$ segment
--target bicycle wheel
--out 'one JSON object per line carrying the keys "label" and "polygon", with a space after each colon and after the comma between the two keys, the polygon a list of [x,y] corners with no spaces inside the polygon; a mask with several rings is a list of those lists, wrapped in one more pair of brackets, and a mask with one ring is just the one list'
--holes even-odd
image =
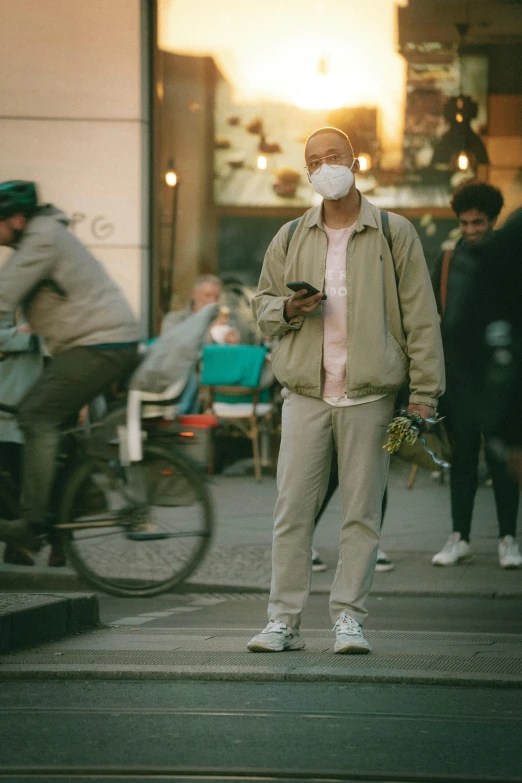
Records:
{"label": "bicycle wheel", "polygon": [[116,459],[90,457],[73,471],[63,491],[58,525],[67,555],[78,572],[95,587],[118,596],[151,596],[170,590],[184,581],[202,560],[209,545],[213,527],[212,503],[203,477],[192,461],[183,454],[166,448],[146,445],[142,462],[125,467]]}

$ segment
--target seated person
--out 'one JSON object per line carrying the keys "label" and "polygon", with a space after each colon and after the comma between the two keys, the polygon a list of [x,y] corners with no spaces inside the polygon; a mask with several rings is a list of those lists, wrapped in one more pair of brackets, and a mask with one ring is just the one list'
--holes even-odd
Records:
{"label": "seated person", "polygon": [[[216,276],[208,274],[195,279],[190,304],[182,310],[172,311],[165,315],[161,327],[161,335],[178,325],[207,305],[217,303],[222,295],[222,284],[220,279]],[[207,344],[213,343],[222,344],[240,344],[240,335],[238,330],[228,324],[230,309],[222,306],[219,316],[210,326],[206,340]],[[177,414],[180,415],[200,412],[199,393],[199,381],[195,371],[191,376],[183,393],[177,405]]]}
{"label": "seated person", "polygon": [[[206,274],[195,279],[190,303],[185,309],[169,312],[164,316],[161,327],[161,334],[165,333],[185,320],[191,315],[200,311],[204,306],[218,302],[222,294],[222,284],[220,279],[214,275]],[[230,309],[222,306],[219,316],[209,329],[208,342],[222,344],[237,344],[241,341],[239,331],[228,324]]]}

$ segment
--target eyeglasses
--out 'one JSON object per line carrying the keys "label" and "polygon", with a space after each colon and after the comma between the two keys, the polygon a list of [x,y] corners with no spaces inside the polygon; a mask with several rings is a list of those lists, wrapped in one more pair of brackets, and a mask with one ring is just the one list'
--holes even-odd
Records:
{"label": "eyeglasses", "polygon": [[314,160],[304,167],[305,169],[310,175],[314,173],[319,170],[322,164],[325,163],[335,168],[342,165],[343,160],[351,156],[348,155],[331,154],[327,156]]}

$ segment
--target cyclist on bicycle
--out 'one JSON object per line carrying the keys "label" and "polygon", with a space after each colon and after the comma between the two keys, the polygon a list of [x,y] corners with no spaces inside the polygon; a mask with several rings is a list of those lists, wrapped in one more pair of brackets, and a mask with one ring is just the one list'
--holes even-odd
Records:
{"label": "cyclist on bicycle", "polygon": [[22,487],[22,519],[12,522],[0,519],[0,539],[11,545],[37,551],[48,526],[47,511],[53,484],[60,427],[104,389],[128,375],[135,366],[139,336],[138,325],[123,294],[101,265],[67,228],[67,217],[52,205],[39,206],[34,182],[16,180],[0,183],[0,245],[11,246],[14,251],[0,270],[0,326],[10,322],[13,311],[21,304],[32,330],[41,336],[52,358],[36,383],[24,397],[19,406],[19,424],[25,440]]}

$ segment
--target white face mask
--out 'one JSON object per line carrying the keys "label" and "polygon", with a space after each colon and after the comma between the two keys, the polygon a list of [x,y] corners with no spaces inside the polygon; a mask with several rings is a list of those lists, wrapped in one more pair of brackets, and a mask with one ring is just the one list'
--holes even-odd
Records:
{"label": "white face mask", "polygon": [[343,165],[337,166],[333,166],[323,163],[319,170],[310,175],[310,181],[315,191],[325,199],[330,200],[337,200],[347,195],[354,182],[354,176],[352,169],[356,159],[354,159],[350,168]]}

